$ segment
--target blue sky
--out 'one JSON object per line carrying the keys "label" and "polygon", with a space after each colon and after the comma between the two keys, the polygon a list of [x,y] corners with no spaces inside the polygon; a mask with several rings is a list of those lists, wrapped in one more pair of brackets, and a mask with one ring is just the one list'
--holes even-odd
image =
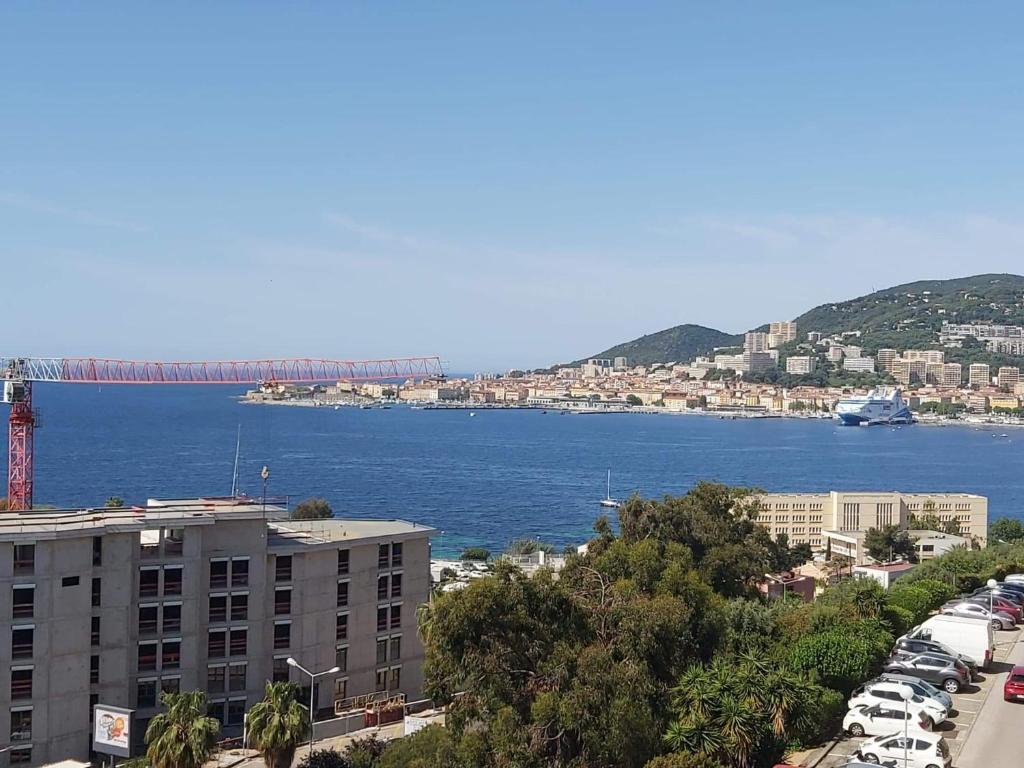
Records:
{"label": "blue sky", "polygon": [[0,253],[5,354],[198,358],[279,355],[353,357],[441,354],[455,371],[547,365],[684,321],[735,331],[904,281],[1023,269],[1024,68],[1019,39],[1024,13],[1019,4],[907,3],[251,3],[179,4],[9,2],[0,6]]}

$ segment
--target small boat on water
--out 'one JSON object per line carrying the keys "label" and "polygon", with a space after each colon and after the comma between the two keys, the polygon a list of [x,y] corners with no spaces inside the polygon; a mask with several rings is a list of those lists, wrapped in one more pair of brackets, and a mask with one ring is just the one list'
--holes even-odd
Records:
{"label": "small boat on water", "polygon": [[602,507],[617,508],[622,504],[617,500],[611,497],[610,492],[610,468],[607,474],[607,482],[606,497],[599,502]]}

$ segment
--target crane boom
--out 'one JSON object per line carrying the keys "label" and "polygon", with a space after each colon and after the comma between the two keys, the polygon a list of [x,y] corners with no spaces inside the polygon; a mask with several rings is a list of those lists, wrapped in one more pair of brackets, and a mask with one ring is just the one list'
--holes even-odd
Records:
{"label": "crane boom", "polygon": [[0,357],[0,377],[4,401],[10,405],[8,475],[8,505],[11,510],[31,510],[33,501],[34,481],[34,433],[36,418],[32,405],[32,386],[34,382],[115,384],[252,384],[262,382],[293,383],[310,383],[340,381],[364,381],[406,378],[427,378],[445,376],[439,357],[422,357],[351,361],[307,358],[273,359],[238,361],[140,361],[82,357],[56,358]]}

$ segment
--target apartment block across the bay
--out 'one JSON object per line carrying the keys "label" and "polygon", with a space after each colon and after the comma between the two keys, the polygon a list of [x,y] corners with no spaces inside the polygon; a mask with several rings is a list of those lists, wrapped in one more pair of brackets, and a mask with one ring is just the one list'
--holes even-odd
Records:
{"label": "apartment block across the bay", "polygon": [[416,632],[416,608],[429,596],[429,537],[434,529],[398,520],[288,520],[286,510],[249,501],[201,500],[153,501],[140,508],[0,513],[0,657],[7,662],[7,683],[0,686],[0,722],[10,765],[39,765],[63,758],[89,758],[92,706],[97,703],[136,709],[134,735],[137,751],[149,719],[158,712],[160,691],[205,690],[212,714],[222,722],[224,735],[240,734],[244,712],[262,697],[266,681],[290,680],[308,687],[308,679],[285,662],[289,656],[316,673],[338,665],[340,672],[320,678],[314,691],[318,715],[329,716],[363,696],[419,698],[422,685],[423,649]]}

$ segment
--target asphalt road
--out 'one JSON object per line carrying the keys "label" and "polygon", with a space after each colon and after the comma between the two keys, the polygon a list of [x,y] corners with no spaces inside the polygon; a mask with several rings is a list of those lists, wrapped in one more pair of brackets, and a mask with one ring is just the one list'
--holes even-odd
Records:
{"label": "asphalt road", "polygon": [[1024,753],[1019,738],[1024,722],[1024,704],[1003,701],[1002,688],[1008,670],[1011,666],[1024,664],[1024,642],[1017,642],[1006,661],[1000,665],[1000,672],[989,676],[995,678],[994,684],[982,706],[975,722],[955,763],[956,768],[998,768],[1024,765]]}

